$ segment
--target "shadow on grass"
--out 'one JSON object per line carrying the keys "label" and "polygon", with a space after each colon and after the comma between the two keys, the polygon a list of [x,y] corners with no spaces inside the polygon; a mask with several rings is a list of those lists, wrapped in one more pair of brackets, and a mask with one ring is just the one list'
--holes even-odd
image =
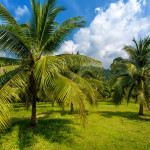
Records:
{"label": "shadow on grass", "polygon": [[137,112],[124,112],[118,111],[114,112],[110,111],[98,111],[93,113],[97,113],[107,118],[113,118],[111,117],[116,116],[129,119],[130,120],[147,121],[150,121],[150,116],[146,115],[142,116],[138,116]]}
{"label": "shadow on grass", "polygon": [[43,138],[49,142],[50,143],[56,142],[66,144],[70,144],[73,142],[74,142],[73,136],[70,135],[74,132],[75,128],[71,127],[70,124],[72,124],[72,121],[68,119],[50,119],[46,117],[44,117],[39,119],[38,120],[38,127],[32,129],[29,127],[30,121],[29,119],[22,120],[12,123],[11,127],[5,132],[2,134],[11,134],[14,128],[18,127],[18,139],[19,149],[24,149],[33,145],[37,143],[39,138]]}
{"label": "shadow on grass", "polygon": [[14,108],[20,108],[18,109],[22,108],[26,108],[24,107],[26,106],[21,103],[16,103],[18,104],[14,104],[13,107]]}
{"label": "shadow on grass", "polygon": [[[72,112],[69,110],[64,110],[66,111],[62,110],[50,110],[50,111],[39,113],[38,116],[39,116],[45,115],[46,116],[58,113],[62,115],[60,116],[71,115],[79,114],[80,113],[76,110],[73,112]],[[88,113],[88,111],[85,112]]]}

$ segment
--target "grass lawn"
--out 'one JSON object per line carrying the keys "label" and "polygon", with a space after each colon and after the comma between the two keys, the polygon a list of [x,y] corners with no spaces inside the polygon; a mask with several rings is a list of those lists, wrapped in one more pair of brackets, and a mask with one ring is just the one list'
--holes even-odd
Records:
{"label": "grass lawn", "polygon": [[124,104],[118,107],[114,106],[111,102],[100,102],[98,107],[93,109],[89,112],[87,116],[88,122],[84,129],[78,116],[76,115],[71,115],[67,112],[63,114],[60,108],[56,106],[52,108],[50,103],[43,104],[43,103],[38,104],[37,113],[39,126],[34,129],[30,129],[29,126],[31,110],[27,111],[22,104],[14,104],[14,108],[11,112],[12,122],[11,126],[7,130],[0,134],[0,150],[64,150],[139,150],[150,150],[150,112],[145,111],[145,116],[141,118],[137,116],[138,110],[138,105],[131,103],[128,106]]}

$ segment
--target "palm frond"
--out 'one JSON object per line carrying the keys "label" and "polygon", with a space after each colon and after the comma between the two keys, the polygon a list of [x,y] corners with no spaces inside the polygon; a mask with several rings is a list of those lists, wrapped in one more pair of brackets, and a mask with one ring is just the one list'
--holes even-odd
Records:
{"label": "palm frond", "polygon": [[19,99],[19,98],[18,94],[14,92],[15,90],[13,89],[18,88],[19,90],[23,90],[21,89],[26,86],[26,81],[27,77],[24,73],[24,71],[19,71],[15,73],[11,79],[4,84],[5,85],[1,87],[0,92],[1,93],[0,96],[0,130],[2,130],[6,128],[9,124],[9,111],[11,108],[10,101],[11,103],[11,98],[14,97],[18,99]]}
{"label": "palm frond", "polygon": [[29,44],[29,38],[27,41],[27,38],[23,35],[22,31],[20,34],[20,31],[15,28],[15,26],[11,25],[1,25],[0,28],[0,41],[1,49],[4,50],[12,50],[9,52],[12,52],[18,56],[19,57],[27,57],[31,54]]}
{"label": "palm frond", "polygon": [[32,36],[32,31],[29,24],[27,23],[23,23],[19,25],[24,32],[25,36],[30,37]]}
{"label": "palm frond", "polygon": [[149,36],[145,38],[144,37],[143,43],[144,43],[143,48],[144,52],[145,50],[147,54],[147,48],[149,53],[150,38]]}
{"label": "palm frond", "polygon": [[89,103],[88,102],[87,97],[77,85],[71,80],[59,74],[58,73],[55,77],[55,81],[56,83],[55,87],[53,91],[53,95],[54,94],[56,98],[57,96],[57,101],[62,103],[65,106],[69,106],[71,102],[73,103],[74,107],[75,110],[79,110],[78,111],[81,116],[81,118],[83,121],[83,122],[87,121],[84,119],[86,119],[85,114],[85,107],[89,107]]}
{"label": "palm frond", "polygon": [[52,35],[59,24],[56,21],[55,23],[55,18],[61,11],[66,10],[62,7],[55,6],[56,2],[56,0],[49,0],[47,4],[46,0],[43,6],[42,12],[41,23],[40,35],[40,39],[39,40],[41,41],[40,48],[41,49],[50,37]]}
{"label": "palm frond", "polygon": [[138,52],[139,48],[138,44],[135,38],[134,37],[132,41],[135,43],[136,47],[136,49]]}
{"label": "palm frond", "polygon": [[0,76],[5,74],[9,72],[10,71],[14,70],[20,67],[20,65],[9,65],[11,66],[6,66],[0,67]]}
{"label": "palm frond", "polygon": [[42,20],[40,20],[42,13],[41,5],[40,0],[36,1],[37,0],[30,0],[32,8],[32,12],[33,12],[32,16],[31,20],[32,19],[30,22],[30,26],[32,34],[32,37],[37,38],[38,41],[38,37],[40,29],[40,21]]}
{"label": "palm frond", "polygon": [[136,58],[135,49],[134,47],[130,46],[124,46],[123,50],[127,52],[130,58],[133,60]]}
{"label": "palm frond", "polygon": [[[87,82],[89,81],[83,78],[79,75],[75,73],[68,71],[69,72],[65,72],[68,74],[64,76],[68,78],[77,84],[79,88],[87,97],[87,99],[91,105],[94,104],[98,103],[97,102],[97,101],[94,90],[91,85],[90,82]],[[63,74],[62,74],[63,76],[65,75]]]}
{"label": "palm frond", "polygon": [[9,23],[15,25],[17,24],[16,20],[14,18],[4,6],[0,3],[0,18],[6,21],[6,23]]}
{"label": "palm frond", "polygon": [[113,96],[113,102],[117,105],[121,104],[122,101],[124,96],[124,87],[122,81],[122,80],[120,77],[115,83],[114,87]]}
{"label": "palm frond", "polygon": [[132,64],[128,64],[128,71],[131,77],[133,77],[136,72],[137,74],[137,67],[136,66]]}
{"label": "palm frond", "polygon": [[57,55],[57,57],[62,57],[60,58],[64,59],[65,62],[69,65],[73,65],[74,63],[74,66],[93,66],[91,65],[95,66],[94,65],[99,67],[102,68],[101,62],[92,58],[82,55],[67,54],[60,54],[62,55]]}
{"label": "palm frond", "polygon": [[137,84],[132,84],[132,85],[129,89],[129,90],[127,98],[127,102],[128,104],[131,96],[131,94],[133,90],[136,85]]}
{"label": "palm frond", "polygon": [[85,21],[83,21],[81,17],[75,17],[67,20],[59,26],[51,36],[49,39],[42,48],[42,51],[45,53],[51,52],[56,50],[60,44],[64,43],[63,42],[66,38],[74,29],[83,27],[85,23]]}
{"label": "palm frond", "polygon": [[102,98],[103,96],[103,94],[105,90],[106,90],[102,81],[95,79],[90,78],[89,80],[88,78],[88,81],[92,86],[95,90],[95,95],[97,95],[97,91]]}
{"label": "palm frond", "polygon": [[64,68],[64,64],[63,60],[57,57],[53,56],[44,56],[36,63],[34,73],[36,79],[40,87],[41,91],[43,90],[46,91],[46,90],[53,81],[52,80],[54,77],[55,73],[60,71],[60,70]]}

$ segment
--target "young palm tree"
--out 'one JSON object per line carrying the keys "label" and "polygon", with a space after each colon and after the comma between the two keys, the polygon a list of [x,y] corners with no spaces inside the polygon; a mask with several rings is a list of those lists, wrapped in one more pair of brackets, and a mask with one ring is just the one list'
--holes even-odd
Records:
{"label": "young palm tree", "polygon": [[111,94],[110,89],[108,85],[105,81],[102,80],[104,80],[102,75],[101,72],[103,69],[99,67],[89,67],[91,68],[84,69],[82,72],[82,77],[85,78],[86,78],[86,79],[92,86],[95,92],[95,95],[97,95],[97,100],[98,98],[101,99],[101,97],[104,101],[106,97],[107,99]]}
{"label": "young palm tree", "polygon": [[[76,83],[81,91],[87,96],[87,99],[90,105],[96,104],[97,99],[96,98],[94,90],[91,84],[84,76],[84,75],[88,73],[86,72],[89,71],[90,73],[89,69],[85,71],[84,69],[83,71],[83,68],[87,68],[91,67],[92,63],[87,61],[86,63],[81,60],[80,60],[77,58],[81,56],[81,54],[80,56],[78,51],[77,55],[71,55],[75,58],[74,59],[71,57],[65,58],[65,59],[67,63],[67,68],[66,70],[62,72],[62,75],[70,79]],[[71,99],[70,108],[72,114],[74,111],[74,103],[76,103],[72,100]],[[60,56],[63,57],[66,55],[64,54],[62,55]],[[75,61],[72,61],[73,60]]]}
{"label": "young palm tree", "polygon": [[[65,67],[66,63],[65,58],[72,57],[72,61],[75,56],[70,55],[60,56],[52,56],[48,55],[56,51],[59,46],[74,29],[84,26],[85,22],[81,17],[77,17],[69,19],[65,21],[60,25],[55,20],[56,16],[65,9],[64,8],[56,6],[56,0],[51,0],[45,1],[42,8],[40,1],[31,0],[32,12],[32,17],[29,23],[24,23],[19,25],[14,18],[2,4],[0,4],[0,18],[5,20],[5,24],[0,26],[0,46],[1,50],[6,50],[16,56],[20,61],[19,67],[11,78],[0,90],[0,101],[5,103],[1,103],[1,108],[3,107],[9,106],[9,102],[12,96],[18,98],[18,94],[14,92],[14,88],[18,88],[20,92],[25,92],[28,88],[32,102],[32,112],[30,125],[33,127],[37,126],[36,111],[36,104],[38,97],[37,95],[38,91],[43,91],[47,95],[53,90],[59,101],[66,101],[70,98],[75,100],[81,113],[84,119],[84,102],[87,97],[84,94],[73,81],[61,75],[60,73]],[[5,127],[8,121],[8,116],[4,109],[0,109],[0,110],[4,114],[0,116],[0,122],[2,127]],[[93,62],[99,65],[100,63],[88,57],[83,56],[79,55],[77,59],[83,62]]]}
{"label": "young palm tree", "polygon": [[136,47],[130,46],[125,46],[124,49],[128,54],[129,55],[129,59],[123,59],[115,63],[112,67],[113,72],[115,73],[114,82],[115,89],[114,92],[114,100],[117,104],[121,103],[121,101],[126,93],[127,95],[127,103],[133,93],[136,93],[136,101],[138,101],[140,105],[139,113],[137,114],[142,115],[143,115],[143,105],[147,106],[149,109],[149,89],[148,84],[150,69],[149,64],[150,66],[150,38],[148,37],[143,40],[140,39],[138,44],[134,38],[133,41]]}

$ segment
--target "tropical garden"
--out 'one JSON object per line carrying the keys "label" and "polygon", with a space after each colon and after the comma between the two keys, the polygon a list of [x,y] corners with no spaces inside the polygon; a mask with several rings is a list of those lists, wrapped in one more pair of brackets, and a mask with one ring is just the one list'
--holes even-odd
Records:
{"label": "tropical garden", "polygon": [[0,149],[4,150],[31,149],[48,149],[53,150],[60,149],[101,150],[110,149],[114,150],[127,149],[150,149],[150,123],[149,125],[150,117],[150,88],[149,84],[150,80],[150,38],[146,37],[140,40],[133,38],[133,44],[124,46],[123,49],[128,55],[127,60],[121,57],[115,58],[109,69],[104,69],[100,61],[94,59],[80,54],[80,52],[73,54],[63,54],[55,55],[55,53],[63,43],[68,36],[76,29],[84,27],[86,23],[80,16],[70,18],[59,24],[55,19],[65,8],[58,6],[56,0],[48,0],[41,4],[40,0],[30,0],[32,9],[32,15],[28,22],[19,24],[6,8],[0,2],[0,18],[5,22],[0,25],[0,52],[6,53],[8,57],[0,57]]}

